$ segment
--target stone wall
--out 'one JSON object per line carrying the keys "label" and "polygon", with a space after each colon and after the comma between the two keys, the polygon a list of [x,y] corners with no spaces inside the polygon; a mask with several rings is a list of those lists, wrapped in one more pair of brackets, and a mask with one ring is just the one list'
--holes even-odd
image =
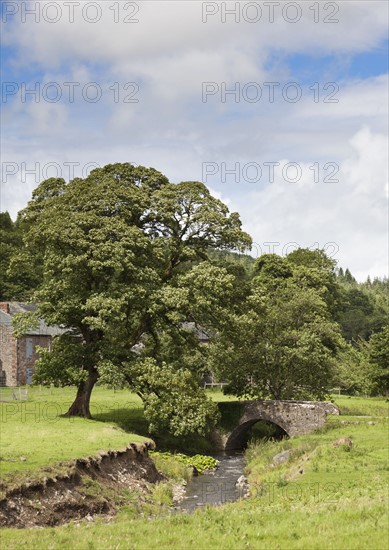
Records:
{"label": "stone wall", "polygon": [[[51,337],[44,335],[26,335],[17,340],[17,385],[25,385],[27,382],[27,369],[32,369],[32,375],[35,371],[35,362],[39,359],[39,355],[36,349],[37,346],[48,348],[50,347]],[[28,355],[28,345],[32,351],[30,358]]]}
{"label": "stone wall", "polygon": [[[27,369],[32,369],[32,375],[35,371],[35,364],[39,356],[35,347],[39,346],[49,348],[51,341],[51,336],[41,335],[27,335],[22,337],[18,340],[14,338],[13,332],[11,327],[4,324],[0,324],[0,359],[1,369],[5,374],[5,385],[10,386],[26,385],[27,381]],[[31,350],[31,354],[27,353]]]}
{"label": "stone wall", "polygon": [[2,366],[2,371],[5,372],[5,381],[7,386],[17,386],[17,342],[13,335],[12,328],[4,324],[0,324],[0,359]]}

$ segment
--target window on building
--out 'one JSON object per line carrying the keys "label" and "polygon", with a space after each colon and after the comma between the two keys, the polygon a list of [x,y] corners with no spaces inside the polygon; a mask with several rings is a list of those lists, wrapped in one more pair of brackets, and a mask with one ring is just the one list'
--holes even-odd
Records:
{"label": "window on building", "polygon": [[33,354],[33,341],[31,338],[27,338],[26,341],[26,357],[28,358],[32,358]]}
{"label": "window on building", "polygon": [[5,387],[6,385],[6,372],[1,370],[0,371],[0,385],[1,387]]}

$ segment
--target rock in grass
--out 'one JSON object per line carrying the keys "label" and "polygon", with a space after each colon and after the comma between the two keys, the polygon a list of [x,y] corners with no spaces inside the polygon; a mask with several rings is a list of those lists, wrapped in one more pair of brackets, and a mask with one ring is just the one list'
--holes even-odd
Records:
{"label": "rock in grass", "polygon": [[241,475],[236,482],[236,487],[244,488],[247,487],[248,482],[246,477],[243,475]]}
{"label": "rock in grass", "polygon": [[291,451],[289,450],[285,450],[287,451],[284,451],[275,455],[272,460],[275,465],[279,465],[284,463],[288,461],[291,455]]}

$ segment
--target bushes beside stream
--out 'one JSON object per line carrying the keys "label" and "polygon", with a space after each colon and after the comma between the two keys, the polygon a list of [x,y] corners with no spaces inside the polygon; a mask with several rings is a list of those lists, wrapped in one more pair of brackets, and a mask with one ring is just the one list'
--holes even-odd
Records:
{"label": "bushes beside stream", "polygon": [[210,456],[198,454],[190,456],[180,453],[173,454],[168,452],[160,452],[154,451],[149,453],[150,457],[155,461],[157,468],[162,470],[168,477],[176,479],[179,478],[189,479],[193,473],[193,469],[200,474],[208,470],[214,469],[218,466],[219,461]]}

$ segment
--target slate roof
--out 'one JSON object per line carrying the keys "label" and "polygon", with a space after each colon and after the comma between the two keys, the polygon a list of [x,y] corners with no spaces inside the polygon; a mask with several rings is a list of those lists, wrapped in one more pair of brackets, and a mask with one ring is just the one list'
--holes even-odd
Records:
{"label": "slate roof", "polygon": [[[36,310],[36,306],[33,304],[27,304],[19,302],[8,302],[9,306],[9,313],[0,310],[0,323],[12,328],[12,316],[18,313],[23,313],[32,312]],[[53,336],[65,333],[67,331],[55,325],[51,326],[47,325],[43,319],[40,319],[38,328],[30,329],[24,334],[29,335]]]}

